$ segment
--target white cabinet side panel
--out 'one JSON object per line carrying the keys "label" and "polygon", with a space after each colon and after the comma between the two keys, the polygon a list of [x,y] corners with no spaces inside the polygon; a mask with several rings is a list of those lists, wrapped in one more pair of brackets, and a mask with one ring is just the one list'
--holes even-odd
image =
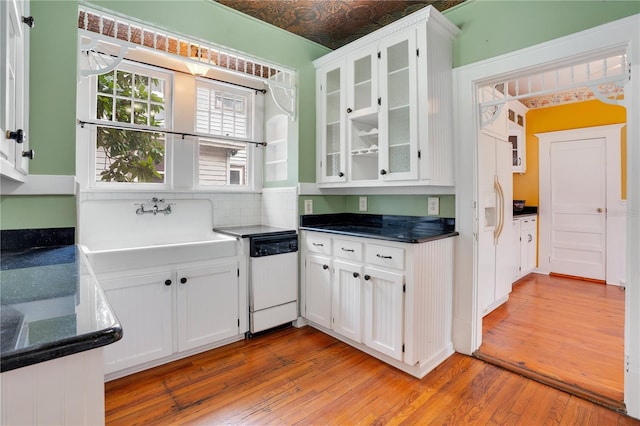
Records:
{"label": "white cabinet side panel", "polygon": [[413,284],[407,288],[407,323],[412,325],[407,331],[405,362],[412,364],[417,363],[421,365],[432,363],[434,367],[453,352],[451,332],[452,317],[453,245],[454,238],[447,238],[413,246]]}

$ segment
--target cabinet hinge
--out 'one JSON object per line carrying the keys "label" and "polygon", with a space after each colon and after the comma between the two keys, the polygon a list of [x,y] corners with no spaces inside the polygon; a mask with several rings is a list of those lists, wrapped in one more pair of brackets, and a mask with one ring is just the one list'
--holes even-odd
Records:
{"label": "cabinet hinge", "polygon": [[379,106],[380,104],[381,106],[381,98],[380,96],[377,100]]}
{"label": "cabinet hinge", "polygon": [[379,50],[377,54],[378,59],[381,59],[381,53]]}
{"label": "cabinet hinge", "polygon": [[238,317],[237,322],[239,328],[240,326],[240,320]]}
{"label": "cabinet hinge", "polygon": [[421,159],[421,151],[422,150],[418,149],[418,159]]}
{"label": "cabinet hinge", "polygon": [[406,352],[405,351],[405,344],[402,344],[402,353]]}
{"label": "cabinet hinge", "polygon": [[237,275],[239,278],[240,274],[240,271],[238,267],[237,271]]}
{"label": "cabinet hinge", "polygon": [[403,284],[403,293],[406,293],[406,284]]}
{"label": "cabinet hinge", "polygon": [[416,54],[419,58],[419,49],[420,48],[416,49]]}

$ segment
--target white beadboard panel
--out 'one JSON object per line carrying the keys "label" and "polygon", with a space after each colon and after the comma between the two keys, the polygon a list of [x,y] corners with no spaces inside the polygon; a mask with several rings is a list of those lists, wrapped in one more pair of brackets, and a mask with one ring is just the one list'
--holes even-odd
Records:
{"label": "white beadboard panel", "polygon": [[297,191],[297,187],[290,187],[288,188],[267,188],[263,189],[262,198],[262,223],[266,225],[297,229],[298,225],[298,214]]}
{"label": "white beadboard panel", "polygon": [[[337,332],[355,341],[362,342],[362,327],[363,319],[361,315],[362,287],[361,270],[361,266],[339,261],[334,261],[334,270],[332,312],[333,317],[332,328]],[[354,273],[358,275],[355,278]]]}
{"label": "white beadboard panel", "polygon": [[397,360],[402,360],[403,330],[403,290],[404,278],[403,274],[367,267],[364,272],[371,277],[364,281],[364,309],[365,343],[370,347]]}
{"label": "white beadboard panel", "polygon": [[104,388],[102,362],[102,347],[2,373],[0,379],[2,390],[1,423],[6,425],[104,425]]}
{"label": "white beadboard panel", "polygon": [[408,326],[405,331],[406,339],[405,363],[422,365],[433,364],[436,359],[439,364],[444,353],[448,355],[453,354],[451,332],[452,314],[453,246],[454,238],[446,238],[421,244],[416,244],[412,246],[413,255],[411,268],[413,272],[413,285],[407,287],[406,319]]}

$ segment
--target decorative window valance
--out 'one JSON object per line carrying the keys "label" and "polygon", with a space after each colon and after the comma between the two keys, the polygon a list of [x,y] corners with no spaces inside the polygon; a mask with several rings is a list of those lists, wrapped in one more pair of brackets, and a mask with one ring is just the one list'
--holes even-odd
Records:
{"label": "decorative window valance", "polygon": [[[78,12],[79,46],[81,57],[79,61],[79,75],[83,77],[107,72],[117,67],[130,49],[143,48],[180,58],[186,62],[199,64],[261,81],[269,87],[274,102],[293,120],[295,119],[296,91],[296,75],[295,71],[247,55],[222,46],[188,37],[153,28],[148,25],[101,11],[80,7]],[[105,49],[104,42],[110,46]],[[103,41],[101,48],[96,47]]]}

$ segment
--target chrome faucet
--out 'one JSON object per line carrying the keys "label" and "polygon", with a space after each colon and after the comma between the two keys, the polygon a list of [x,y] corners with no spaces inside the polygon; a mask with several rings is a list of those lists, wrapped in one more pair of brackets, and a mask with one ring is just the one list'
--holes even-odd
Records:
{"label": "chrome faucet", "polygon": [[[139,206],[136,210],[136,215],[150,214],[157,215],[158,213],[162,213],[166,215],[172,213],[171,205],[174,203],[165,203],[164,199],[158,199],[157,197],[153,197],[153,198],[145,203],[138,203],[135,205]],[[145,204],[149,204],[154,203],[150,209],[145,209]],[[164,207],[159,207],[158,204],[164,204]]]}

